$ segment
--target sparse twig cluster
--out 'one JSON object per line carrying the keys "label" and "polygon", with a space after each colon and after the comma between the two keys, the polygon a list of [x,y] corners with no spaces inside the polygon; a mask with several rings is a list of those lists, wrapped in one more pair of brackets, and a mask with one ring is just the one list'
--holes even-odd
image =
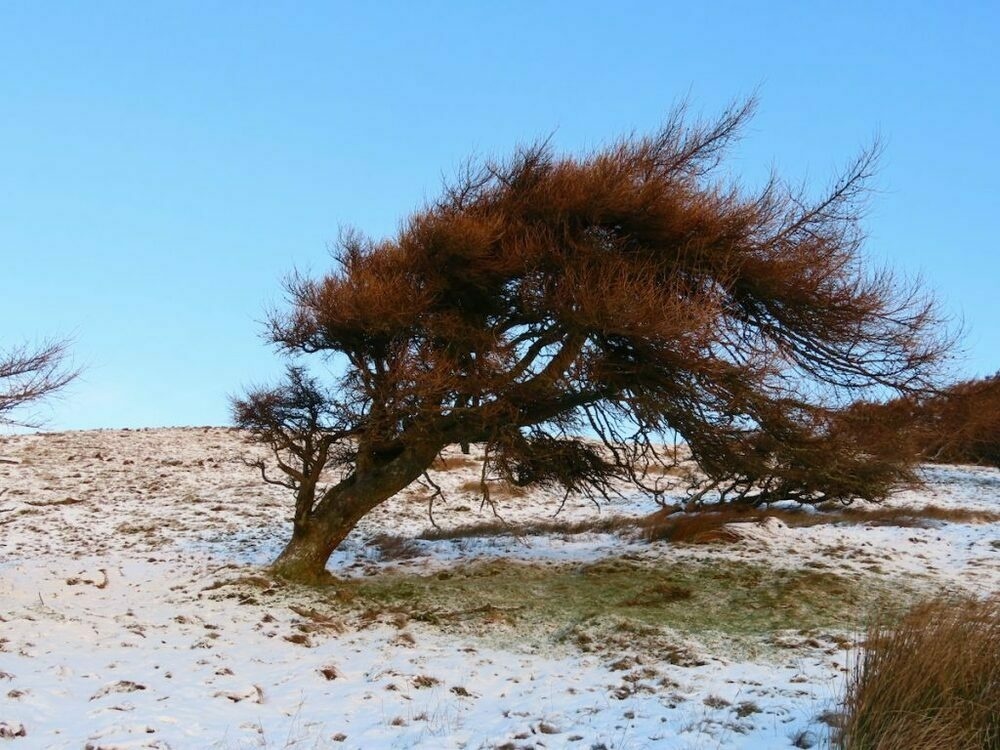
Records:
{"label": "sparse twig cluster", "polygon": [[38,422],[31,416],[15,417],[16,411],[58,391],[68,384],[79,374],[78,370],[66,366],[67,342],[48,342],[34,348],[26,345],[0,352],[0,425],[13,425],[25,427],[38,427]]}

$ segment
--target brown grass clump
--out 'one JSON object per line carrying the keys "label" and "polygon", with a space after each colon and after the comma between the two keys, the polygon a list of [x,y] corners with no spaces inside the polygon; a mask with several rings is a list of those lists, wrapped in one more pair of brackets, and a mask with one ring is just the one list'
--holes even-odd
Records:
{"label": "brown grass clump", "polygon": [[449,471],[465,469],[481,466],[482,461],[463,455],[455,456],[439,456],[435,462],[429,467],[433,470],[447,472]]}
{"label": "brown grass clump", "polygon": [[378,548],[380,560],[385,561],[411,559],[421,554],[420,547],[411,540],[400,536],[382,533],[374,536],[369,542],[370,545]]}
{"label": "brown grass clump", "polygon": [[[527,488],[515,485],[508,482],[496,481],[487,482],[489,493],[491,499],[503,499],[527,496],[528,492]],[[482,495],[482,486],[479,479],[462,482],[459,486],[459,491],[478,495]]]}
{"label": "brown grass clump", "polygon": [[758,508],[720,504],[701,508],[695,512],[680,512],[673,509],[660,510],[640,521],[641,536],[648,541],[668,541],[674,543],[735,543],[743,537],[725,527],[734,523],[760,523],[769,518],[776,518],[790,527],[800,527],[824,524],[865,524],[879,526],[926,527],[935,522],[966,523],[992,523],[1000,521],[1000,513],[974,509],[952,508],[930,505],[915,507],[879,507],[843,506],[839,504],[826,504],[815,510],[807,508]]}
{"label": "brown grass clump", "polygon": [[584,533],[612,533],[634,529],[636,520],[633,516],[610,515],[576,522],[550,521],[537,521],[514,523],[496,520],[450,528],[430,529],[420,534],[417,538],[425,540],[440,540],[508,536],[521,537],[560,534],[570,535]]}
{"label": "brown grass clump", "polygon": [[715,512],[692,513],[694,514],[665,511],[659,511],[641,521],[642,535],[647,541],[667,541],[675,543],[704,543],[708,538],[712,541],[736,541],[736,538],[723,539],[722,528],[725,524],[737,521],[750,520],[749,513],[739,512],[734,506]]}
{"label": "brown grass clump", "polygon": [[1000,513],[991,511],[963,508],[949,508],[933,505],[926,505],[919,507],[894,507],[864,508],[851,506],[838,508],[835,512],[835,518],[841,522],[855,522],[873,525],[911,526],[925,526],[934,521],[957,523],[991,523],[1000,521]]}
{"label": "brown grass clump", "polygon": [[916,606],[895,625],[879,622],[869,628],[865,645],[846,690],[844,726],[835,746],[843,750],[910,750],[914,748],[947,748],[951,750],[983,750],[1000,748],[1000,596],[989,599],[938,599]]}
{"label": "brown grass clump", "polygon": [[820,514],[797,510],[762,509],[725,504],[704,507],[696,512],[681,512],[670,509],[661,510],[641,520],[640,524],[642,537],[648,541],[668,541],[674,543],[706,544],[711,543],[731,543],[739,541],[742,537],[726,528],[726,524],[739,523],[762,522],[770,517],[778,518],[790,526],[801,526],[830,521]]}

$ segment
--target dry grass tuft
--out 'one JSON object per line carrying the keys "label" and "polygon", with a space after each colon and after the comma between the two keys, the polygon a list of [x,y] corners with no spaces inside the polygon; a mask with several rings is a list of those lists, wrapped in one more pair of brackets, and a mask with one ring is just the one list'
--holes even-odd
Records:
{"label": "dry grass tuft", "polygon": [[465,455],[458,455],[454,456],[439,456],[430,467],[431,470],[446,472],[456,470],[467,469],[475,467],[477,468],[481,467],[482,461]]}
{"label": "dry grass tuft", "polygon": [[585,533],[614,533],[626,530],[631,531],[635,528],[636,519],[630,516],[612,515],[575,522],[551,521],[537,521],[514,523],[496,520],[450,528],[430,529],[420,534],[417,538],[425,540],[440,540],[508,536],[521,537],[564,534],[569,535]]}
{"label": "dry grass tuft", "polygon": [[769,518],[776,518],[792,528],[825,524],[865,524],[877,526],[926,527],[936,522],[965,523],[992,523],[1000,521],[1000,513],[988,511],[960,508],[945,508],[933,505],[917,507],[867,507],[832,504],[818,508],[759,508],[725,504],[704,507],[695,512],[685,513],[670,509],[659,511],[640,520],[641,536],[648,541],[668,541],[674,543],[731,543],[739,541],[743,537],[726,528],[727,524],[761,522]]}
{"label": "dry grass tuft", "polygon": [[725,528],[726,524],[746,522],[760,522],[769,517],[778,517],[785,521],[784,516],[791,514],[805,518],[807,514],[794,511],[761,510],[745,506],[725,505],[707,507],[699,511],[691,513],[678,512],[668,509],[659,511],[645,518],[640,521],[641,535],[648,541],[668,541],[674,543],[691,543],[695,544],[716,543],[729,543],[739,541],[741,537]]}
{"label": "dry grass tuft", "polygon": [[[517,497],[526,497],[529,491],[527,488],[514,485],[507,482],[491,481],[487,483],[491,499],[505,499]],[[476,479],[466,481],[460,484],[458,489],[463,492],[477,495],[481,495],[482,491],[480,480]]]}
{"label": "dry grass tuft", "polygon": [[373,537],[368,541],[370,545],[378,548],[380,561],[411,559],[422,554],[420,547],[411,539],[395,535],[382,533]]}
{"label": "dry grass tuft", "polygon": [[930,522],[973,523],[991,523],[1000,521],[1000,513],[996,512],[963,508],[948,508],[932,505],[918,507],[892,507],[864,508],[851,506],[838,508],[834,514],[840,521],[864,523],[872,525],[912,526],[925,526]]}
{"label": "dry grass tuft", "polygon": [[948,748],[952,750],[983,750],[1000,748],[1000,595],[989,599],[936,599],[913,608],[897,624],[877,623],[869,628],[865,645],[847,688],[843,729],[835,745],[842,750],[909,750],[913,748]]}

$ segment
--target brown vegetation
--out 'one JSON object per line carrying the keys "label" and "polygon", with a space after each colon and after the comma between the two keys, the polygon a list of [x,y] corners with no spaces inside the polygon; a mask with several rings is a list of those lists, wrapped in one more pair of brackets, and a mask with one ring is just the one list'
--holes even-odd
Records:
{"label": "brown vegetation", "polygon": [[[528,493],[527,488],[519,486],[503,481],[495,481],[491,482],[486,482],[486,491],[491,499],[514,498],[525,497]],[[483,482],[479,480],[471,480],[463,482],[459,485],[458,489],[463,492],[479,495],[483,493]]]}
{"label": "brown vegetation", "polygon": [[914,507],[861,507],[836,504],[825,505],[818,510],[787,508],[753,508],[744,506],[719,504],[711,506],[702,506],[697,512],[687,513],[670,510],[660,511],[640,520],[640,531],[643,538],[649,541],[662,541],[697,544],[740,541],[740,535],[726,528],[729,523],[761,523],[770,518],[778,519],[790,527],[814,526],[824,524],[866,524],[875,526],[924,527],[934,522],[973,523],[992,523],[1000,521],[1000,512],[957,508],[945,508],[933,505]]}
{"label": "brown vegetation", "polygon": [[912,453],[927,461],[945,463],[984,464],[1000,467],[1000,374],[985,378],[958,382],[942,390],[927,394],[912,394],[883,404],[857,403],[844,413],[844,421],[857,426],[855,433],[874,443],[894,446],[899,451]]}
{"label": "brown vegetation", "polygon": [[923,433],[922,446],[923,454],[928,460],[942,462],[984,464],[1000,467],[1000,373],[987,378],[962,382],[950,387],[941,395],[923,402],[919,410]]}
{"label": "brown vegetation", "polygon": [[466,456],[439,456],[430,468],[437,471],[445,471],[445,472],[481,466],[481,462]]}
{"label": "brown vegetation", "polygon": [[914,748],[947,748],[955,750],[994,750],[1000,746],[1000,599],[938,599],[914,608],[896,624],[878,623],[871,627],[848,686],[843,723],[837,746],[845,750],[910,750]]}
{"label": "brown vegetation", "polygon": [[771,509],[756,509],[744,506],[719,505],[704,508],[694,513],[677,512],[666,510],[655,513],[640,522],[640,532],[647,541],[668,541],[674,543],[687,543],[734,542],[740,540],[736,535],[727,533],[724,528],[727,524],[745,522],[759,522],[769,517],[777,517],[781,513]]}
{"label": "brown vegetation", "polygon": [[498,519],[491,521],[445,529],[434,529],[426,531],[419,535],[420,539],[433,540],[457,539],[483,537],[510,536],[521,537],[560,534],[571,535],[585,533],[613,533],[623,531],[632,531],[635,527],[634,517],[613,515],[575,522],[551,521],[539,521],[511,523]]}
{"label": "brown vegetation", "polygon": [[1000,512],[961,508],[945,508],[931,504],[917,507],[883,507],[877,508],[839,507],[822,515],[846,522],[865,523],[871,525],[912,526],[925,526],[932,522],[967,523],[994,523],[1000,521]]}
{"label": "brown vegetation", "polygon": [[387,561],[409,559],[419,556],[421,552],[420,548],[411,540],[400,536],[383,533],[375,536],[369,541],[369,545],[378,549],[380,560]]}
{"label": "brown vegetation", "polygon": [[[338,246],[336,270],[321,279],[293,278],[288,286],[292,309],[271,319],[267,338],[287,355],[317,354],[344,367],[335,391],[327,391],[300,369],[291,368],[285,385],[258,389],[234,402],[235,421],[272,449],[283,478],[263,477],[289,487],[297,497],[292,539],[273,567],[278,574],[307,581],[320,578],[329,555],[365,514],[423,475],[446,446],[480,443],[486,452],[482,478],[602,496],[619,480],[659,493],[634,467],[673,463],[657,448],[678,433],[709,480],[702,490],[754,505],[788,497],[808,502],[857,497],[877,499],[909,475],[909,459],[844,429],[832,405],[847,394],[906,393],[930,386],[947,342],[941,340],[935,308],[917,289],[863,266],[859,215],[878,149],[861,153],[827,194],[814,201],[775,178],[754,193],[724,181],[717,167],[753,109],[747,102],[710,124],[686,125],[679,111],[653,136],[627,138],[582,158],[556,156],[547,142],[521,149],[507,162],[468,167],[440,198],[409,217],[395,237],[377,241],[349,232]],[[576,438],[586,428],[600,439],[598,444]]]}

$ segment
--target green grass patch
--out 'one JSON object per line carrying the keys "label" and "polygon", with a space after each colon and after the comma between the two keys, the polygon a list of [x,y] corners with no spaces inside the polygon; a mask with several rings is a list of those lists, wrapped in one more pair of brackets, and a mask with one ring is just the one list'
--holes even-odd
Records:
{"label": "green grass patch", "polygon": [[758,638],[783,630],[809,631],[860,628],[870,615],[900,608],[910,600],[899,584],[874,577],[861,580],[825,570],[784,570],[732,561],[680,562],[664,567],[632,559],[614,558],[582,565],[490,561],[467,564],[428,575],[390,573],[347,583],[351,602],[372,617],[382,613],[403,614],[410,619],[430,623],[450,632],[485,633],[501,640],[575,640],[581,647],[590,641],[580,635],[599,627],[639,636],[652,636],[667,631],[684,635]]}

